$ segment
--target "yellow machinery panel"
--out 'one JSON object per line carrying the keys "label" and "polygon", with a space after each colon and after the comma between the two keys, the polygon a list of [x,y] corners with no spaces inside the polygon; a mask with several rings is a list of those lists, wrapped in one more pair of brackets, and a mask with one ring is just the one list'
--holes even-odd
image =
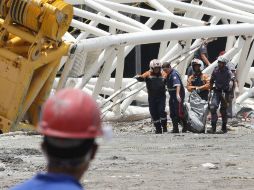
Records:
{"label": "yellow machinery panel", "polygon": [[61,41],[62,37],[67,30],[73,17],[73,10],[72,6],[60,0],[0,0],[0,132],[7,132],[15,130],[20,126],[20,122],[24,120],[29,121],[31,125],[35,126],[38,121],[39,113],[42,104],[48,96],[55,78],[61,57],[68,53],[69,45]]}

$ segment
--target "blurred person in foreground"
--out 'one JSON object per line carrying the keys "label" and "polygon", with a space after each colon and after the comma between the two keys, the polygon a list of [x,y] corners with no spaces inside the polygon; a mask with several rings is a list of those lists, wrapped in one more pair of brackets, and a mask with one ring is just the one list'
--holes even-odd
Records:
{"label": "blurred person in foreground", "polygon": [[31,179],[11,189],[13,190],[81,190],[83,189],[80,183],[80,181],[83,175],[87,170],[91,161],[94,159],[98,146],[95,141],[97,137],[101,136],[103,132],[101,127],[100,112],[94,100],[82,91],[78,89],[64,89],[59,91],[53,96],[48,99],[45,103],[42,110],[41,117],[38,128],[39,132],[43,135],[43,141],[41,145],[42,150],[47,160],[47,171],[44,173],[39,173]]}

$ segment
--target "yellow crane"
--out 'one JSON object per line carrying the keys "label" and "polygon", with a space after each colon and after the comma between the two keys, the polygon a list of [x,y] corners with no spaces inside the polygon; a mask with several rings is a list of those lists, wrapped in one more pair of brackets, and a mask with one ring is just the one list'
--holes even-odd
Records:
{"label": "yellow crane", "polygon": [[68,53],[70,44],[65,43],[61,39],[64,34],[68,29],[73,16],[73,7],[61,0],[0,0],[0,133],[3,133],[18,129],[21,127],[29,126],[21,123],[24,117],[28,118],[32,127],[37,124],[42,103],[45,101],[48,96],[55,78],[61,58]]}

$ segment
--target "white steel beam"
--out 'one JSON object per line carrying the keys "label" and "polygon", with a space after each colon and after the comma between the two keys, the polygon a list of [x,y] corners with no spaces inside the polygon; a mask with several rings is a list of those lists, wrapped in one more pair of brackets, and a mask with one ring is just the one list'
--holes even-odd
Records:
{"label": "white steel beam", "polygon": [[76,85],[76,88],[78,88],[82,89],[85,85],[90,79],[100,68],[103,64],[108,58],[112,53],[114,48],[112,47],[108,49],[103,51],[99,56],[97,60],[95,60],[95,62],[85,71],[84,76],[83,76],[81,81]]}
{"label": "white steel beam", "polygon": [[[98,2],[106,6],[118,11],[122,11],[130,13],[139,15],[153,18],[158,19],[170,21],[175,23],[180,23],[188,25],[199,26],[208,24],[206,22],[195,19],[178,16],[172,14],[164,13],[156,11],[153,11],[142,8],[133,7],[125,5],[109,2],[108,1],[96,0],[96,2]],[[168,4],[167,6],[169,6]]]}
{"label": "white steel beam", "polygon": [[215,8],[215,9],[219,9],[229,12],[237,14],[246,16],[253,17],[253,14],[250,13],[245,11],[241,11],[240,9],[236,9],[232,7],[225,4],[219,2],[215,0],[211,1],[212,0],[200,0],[207,3],[207,5],[209,5]]}
{"label": "white steel beam", "polygon": [[106,36],[111,34],[105,31],[92,26],[81,22],[74,19],[73,19],[71,23],[71,26],[87,32],[88,32],[97,36]]}
{"label": "white steel beam", "polygon": [[247,5],[251,5],[254,6],[254,1],[252,0],[231,0],[235,2],[240,2]]}
{"label": "white steel beam", "polygon": [[88,19],[93,21],[97,21],[99,23],[110,26],[113,26],[121,30],[128,32],[136,32],[143,31],[143,30],[137,27],[132,26],[125,23],[120,22],[109,18],[107,18],[103,16],[83,10],[76,8],[74,8],[74,14],[77,16]]}
{"label": "white steel beam", "polygon": [[[248,75],[245,73],[250,69],[253,59],[253,55],[251,55],[248,62],[246,62],[250,47],[252,40],[252,38],[251,37],[247,37],[247,39],[246,39],[243,47],[242,50],[240,58],[237,69],[238,84],[240,92],[242,92],[244,85],[246,79]],[[253,46],[251,53],[253,54],[254,50],[254,48]]]}
{"label": "white steel beam", "polygon": [[254,18],[234,13],[228,12],[221,10],[205,7],[203,7],[196,5],[191,4],[177,1],[173,0],[157,0],[159,1],[163,4],[168,6],[172,6],[176,8],[192,11],[196,11],[201,12],[208,15],[216,16],[222,18],[232,19],[237,21],[249,23],[254,23]]}
{"label": "white steel beam", "polygon": [[109,59],[106,59],[101,71],[99,75],[98,79],[96,83],[95,88],[93,92],[93,98],[97,99],[98,96],[105,81],[108,76],[108,75],[112,74],[110,72],[111,65],[113,60],[116,55],[116,51],[114,47],[113,50],[111,50],[111,47],[109,51],[112,51],[112,53],[110,55],[108,58]]}
{"label": "white steel beam", "polygon": [[123,22],[140,28],[144,30],[150,30],[150,28],[145,26],[145,25],[135,20],[117,12],[93,0],[84,0],[86,5],[87,5],[92,8],[96,10],[106,14],[106,15],[110,16],[110,17]]}
{"label": "white steel beam", "polygon": [[82,40],[76,44],[77,46],[77,52],[81,52],[90,51],[97,49],[102,49],[106,48],[110,46],[120,46],[133,45],[153,43],[165,41],[176,40],[176,39],[180,40],[195,39],[199,38],[220,37],[230,36],[245,35],[252,35],[254,32],[254,24],[233,24],[231,25],[221,25],[209,26],[193,27],[172,29],[166,30],[148,31],[144,33],[138,33],[122,34],[111,36],[107,36],[99,37],[95,39],[90,39]]}
{"label": "white steel beam", "polygon": [[[117,63],[116,72],[115,81],[114,92],[115,92],[121,89],[122,85],[123,74],[124,70],[124,58],[125,60],[124,51],[124,47],[119,47],[117,54]],[[119,104],[115,106],[114,111],[116,115],[120,113],[120,104]],[[119,95],[114,98],[114,99],[113,103],[117,103],[115,102],[117,101],[122,97]]]}
{"label": "white steel beam", "polygon": [[217,0],[220,2],[227,5],[231,6],[236,9],[241,9],[242,11],[246,11],[252,13],[254,13],[254,5],[251,5],[237,1],[236,3],[236,1],[228,0]]}

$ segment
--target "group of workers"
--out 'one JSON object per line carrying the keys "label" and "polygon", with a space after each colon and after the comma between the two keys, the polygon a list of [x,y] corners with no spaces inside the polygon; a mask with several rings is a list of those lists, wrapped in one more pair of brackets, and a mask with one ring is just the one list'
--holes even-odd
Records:
{"label": "group of workers", "polygon": [[[47,158],[47,171],[39,174],[19,185],[12,188],[12,190],[25,190],[34,189],[41,190],[45,189],[49,190],[53,189],[70,190],[79,190],[83,189],[80,181],[83,175],[89,166],[90,161],[94,159],[98,146],[95,139],[103,134],[101,126],[100,112],[95,101],[88,95],[78,89],[62,89],[46,101],[43,107],[40,120],[38,127],[39,132],[43,135],[43,140],[40,147]],[[172,133],[179,133],[178,123],[183,124],[182,132],[186,132],[188,128],[183,109],[185,97],[185,89],[180,76],[178,72],[173,68],[169,62],[162,63],[155,59],[150,62],[150,70],[141,75],[136,76],[137,81],[145,81],[147,86],[149,107],[150,112],[157,135],[167,131],[167,113],[165,112],[166,98],[166,91],[168,91],[170,98],[169,103],[170,111],[170,115],[173,125]],[[194,91],[204,100],[209,102],[209,95],[212,90],[213,94],[210,105],[212,127],[209,133],[215,133],[218,118],[217,111],[219,105],[222,118],[222,132],[227,133],[227,110],[230,99],[232,99],[232,91],[237,84],[234,74],[235,67],[227,65],[229,61],[220,56],[218,59],[218,65],[214,70],[211,77],[202,73],[203,62],[197,58],[193,59],[191,66],[192,70],[192,74],[188,77],[187,86],[187,90],[191,92]]]}
{"label": "group of workers", "polygon": [[[187,131],[187,123],[184,117],[183,102],[185,98],[185,92],[184,87],[179,74],[176,70],[172,68],[169,62],[166,62],[162,65],[159,60],[155,59],[150,62],[150,70],[145,72],[141,75],[137,75],[135,78],[140,82],[145,81],[147,86],[148,96],[149,109],[155,128],[155,133],[160,134],[167,131],[167,113],[165,112],[166,100],[166,89],[168,90],[170,97],[169,103],[170,105],[170,116],[172,120],[173,126],[173,133],[179,133],[178,123],[182,123],[183,127],[182,131],[185,132]],[[160,71],[162,67],[163,71]]]}
{"label": "group of workers", "polygon": [[[184,113],[185,89],[179,73],[173,68],[169,62],[161,63],[159,60],[155,59],[150,61],[150,70],[140,75],[134,77],[139,81],[145,81],[148,94],[149,109],[154,126],[156,135],[167,131],[167,114],[165,110],[166,104],[166,91],[168,91],[170,99],[169,100],[169,107],[170,117],[172,121],[173,128],[172,133],[179,133],[178,123],[182,125],[182,132],[186,132],[188,129],[188,122],[186,121],[186,117]],[[222,119],[222,127],[220,133],[227,133],[228,108],[233,97],[234,91],[237,87],[236,78],[234,72],[235,68],[229,66],[229,61],[220,55],[218,58],[218,66],[213,71],[211,76],[202,73],[202,70],[210,64],[210,63],[205,55],[206,59],[205,66],[200,57],[196,56],[192,61],[190,66],[187,71],[188,76],[187,85],[187,90],[191,92],[195,91],[201,98],[209,103],[209,109],[211,113],[211,129],[206,132],[211,133],[216,133],[216,127],[218,118],[217,111],[219,106]],[[207,54],[206,48],[202,46],[200,47],[198,55]],[[209,95],[212,91],[212,96]]]}

